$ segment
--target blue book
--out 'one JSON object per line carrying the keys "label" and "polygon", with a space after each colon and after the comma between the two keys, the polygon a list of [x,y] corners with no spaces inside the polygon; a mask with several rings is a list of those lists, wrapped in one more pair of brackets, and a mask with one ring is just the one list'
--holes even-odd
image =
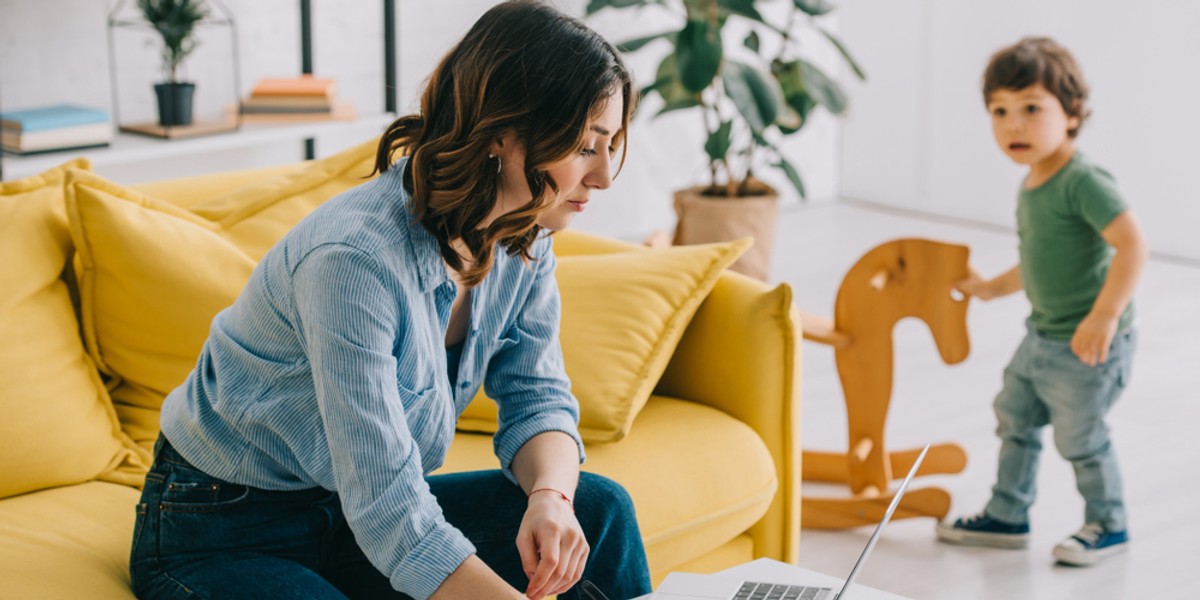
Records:
{"label": "blue book", "polygon": [[110,121],[108,113],[102,110],[71,105],[57,105],[0,113],[0,127],[22,133],[26,133],[101,123],[106,123]]}

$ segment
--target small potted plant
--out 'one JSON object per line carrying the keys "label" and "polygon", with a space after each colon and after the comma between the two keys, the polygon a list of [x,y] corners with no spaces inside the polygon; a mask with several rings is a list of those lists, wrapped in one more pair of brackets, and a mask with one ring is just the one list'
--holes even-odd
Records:
{"label": "small potted plant", "polygon": [[194,36],[196,25],[209,15],[203,0],[138,0],[137,4],[144,18],[162,38],[162,63],[165,81],[154,85],[158,104],[159,124],[164,127],[190,125],[192,121],[192,108],[195,83],[179,81],[179,68],[188,55],[196,48],[197,42]]}
{"label": "small potted plant", "polygon": [[[620,50],[631,53],[661,40],[669,42],[669,51],[657,69],[655,80],[641,89],[643,97],[658,96],[663,101],[655,116],[678,110],[700,110],[706,134],[704,150],[709,162],[709,182],[674,194],[678,221],[673,242],[679,244],[722,241],[750,235],[756,238],[756,245],[731,268],[765,280],[774,231],[778,193],[754,176],[766,167],[780,169],[802,198],[806,195],[800,173],[779,148],[784,138],[800,132],[818,106],[840,115],[847,106],[846,94],[834,79],[800,53],[802,31],[832,45],[859,79],[866,76],[839,39],[820,22],[834,7],[826,0],[788,0],[784,3],[753,0],[589,0],[588,15],[607,9],[667,10],[676,13],[683,27],[619,43]],[[749,24],[750,32],[731,46],[722,31],[729,19],[739,19]],[[770,4],[775,11],[787,4],[787,16],[781,24],[769,21],[758,9]]]}

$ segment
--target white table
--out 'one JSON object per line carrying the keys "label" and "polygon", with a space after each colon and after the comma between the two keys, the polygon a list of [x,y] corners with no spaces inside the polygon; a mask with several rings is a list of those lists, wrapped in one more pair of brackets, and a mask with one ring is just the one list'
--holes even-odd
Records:
{"label": "white table", "polygon": [[[746,580],[779,583],[826,586],[836,590],[841,587],[844,577],[835,577],[767,558],[762,558],[718,572],[718,574],[738,577]],[[865,586],[856,582],[846,593],[847,600],[908,600],[901,596]],[[653,593],[632,600],[650,600],[654,598]],[[848,574],[850,566],[846,568]]]}

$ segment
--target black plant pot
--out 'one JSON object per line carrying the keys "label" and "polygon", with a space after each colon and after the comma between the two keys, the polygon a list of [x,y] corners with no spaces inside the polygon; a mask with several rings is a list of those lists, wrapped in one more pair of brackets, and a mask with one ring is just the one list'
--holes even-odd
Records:
{"label": "black plant pot", "polygon": [[195,83],[160,83],[154,85],[158,103],[159,122],[160,126],[186,126],[192,123],[192,111]]}

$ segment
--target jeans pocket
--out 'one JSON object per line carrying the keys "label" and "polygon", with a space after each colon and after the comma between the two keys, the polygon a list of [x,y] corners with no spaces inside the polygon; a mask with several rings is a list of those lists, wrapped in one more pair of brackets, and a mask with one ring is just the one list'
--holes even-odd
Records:
{"label": "jeans pocket", "polygon": [[196,469],[179,467],[177,466],[161,485],[161,491],[159,501],[159,510],[164,513],[175,512],[217,512],[247,501],[251,492],[251,487],[231,483],[209,476]]}

